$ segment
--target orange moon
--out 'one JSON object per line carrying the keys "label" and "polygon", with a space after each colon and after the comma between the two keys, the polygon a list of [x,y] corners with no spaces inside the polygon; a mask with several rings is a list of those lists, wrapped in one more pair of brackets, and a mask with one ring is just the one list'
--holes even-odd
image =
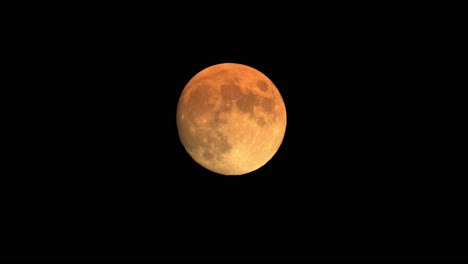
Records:
{"label": "orange moon", "polygon": [[286,109],[282,96],[271,80],[259,71],[251,67],[235,63],[223,63],[208,67],[195,75],[186,85],[179,99],[176,116],[176,121],[180,139],[187,152],[198,164],[211,171],[225,175],[242,175],[258,169],[268,162],[275,154],[279,148],[284,138],[286,127]]}

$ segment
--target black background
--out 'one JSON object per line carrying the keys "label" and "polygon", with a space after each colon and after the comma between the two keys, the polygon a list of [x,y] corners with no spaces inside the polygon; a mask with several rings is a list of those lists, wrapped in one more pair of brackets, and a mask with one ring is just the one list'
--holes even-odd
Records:
{"label": "black background", "polygon": [[[21,29],[13,32],[15,62],[11,68],[25,70],[16,79],[8,115],[13,123],[14,138],[9,141],[14,145],[8,161],[13,169],[4,185],[6,229],[11,236],[6,236],[3,256],[14,258],[208,259],[263,258],[278,259],[459,258],[466,253],[466,237],[463,232],[461,174],[452,169],[456,158],[448,158],[450,114],[457,105],[447,103],[437,76],[430,69],[439,59],[432,49],[439,38],[433,33],[438,30],[437,13],[426,11],[424,6],[377,6],[336,3],[323,5],[253,7],[244,3],[231,6],[189,6],[181,3],[174,6],[145,5],[23,6],[9,23]],[[288,122],[284,141],[277,153],[265,166],[247,175],[235,177],[220,176],[201,167],[191,159],[179,141],[175,119],[178,97],[191,77],[206,67],[223,62],[241,63],[258,69],[274,82],[282,95],[287,109]]]}

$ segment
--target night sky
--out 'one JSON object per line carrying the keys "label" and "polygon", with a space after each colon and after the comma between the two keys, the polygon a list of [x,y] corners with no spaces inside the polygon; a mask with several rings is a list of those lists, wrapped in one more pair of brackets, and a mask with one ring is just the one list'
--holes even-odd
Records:
{"label": "night sky", "polygon": [[[12,257],[168,259],[247,258],[318,259],[441,257],[463,255],[464,244],[455,242],[454,234],[460,234],[461,211],[454,202],[462,199],[457,178],[441,155],[443,144],[436,140],[449,120],[441,115],[437,82],[427,82],[427,66],[432,60],[425,45],[430,26],[421,22],[420,8],[346,5],[325,5],[246,10],[238,7],[226,12],[195,12],[195,7],[187,6],[188,15],[158,6],[122,6],[64,7],[58,10],[44,7],[49,15],[36,15],[27,22],[19,22],[25,40],[18,43],[31,74],[21,78],[24,87],[14,113],[23,116],[18,122],[20,142],[13,157],[20,157],[10,184],[13,195],[9,196],[12,235],[3,255]],[[176,107],[181,92],[189,79],[206,67],[223,62],[241,63],[259,70],[273,81],[283,97],[287,112],[287,127],[283,143],[274,157],[263,167],[247,175],[227,177],[210,172],[192,160],[179,140],[176,124]]]}

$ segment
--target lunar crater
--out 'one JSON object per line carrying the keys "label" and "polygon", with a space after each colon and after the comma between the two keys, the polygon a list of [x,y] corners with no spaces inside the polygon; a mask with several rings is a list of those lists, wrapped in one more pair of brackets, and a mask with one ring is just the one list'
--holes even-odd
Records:
{"label": "lunar crater", "polygon": [[268,90],[268,85],[265,81],[259,80],[257,83],[257,85],[261,91],[265,91],[264,92]]}
{"label": "lunar crater", "polygon": [[265,126],[267,123],[264,117],[260,116],[258,117],[257,117],[256,121],[259,126]]}
{"label": "lunar crater", "polygon": [[208,151],[206,151],[203,153],[203,157],[207,160],[212,160],[214,157],[213,153]]}

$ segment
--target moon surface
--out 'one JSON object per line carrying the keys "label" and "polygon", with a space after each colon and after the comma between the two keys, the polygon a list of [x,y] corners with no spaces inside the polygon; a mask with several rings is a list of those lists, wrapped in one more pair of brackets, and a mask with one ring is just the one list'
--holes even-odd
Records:
{"label": "moon surface", "polygon": [[251,67],[235,63],[223,63],[208,67],[195,75],[186,85],[179,99],[177,108],[176,121],[179,135],[181,142],[190,156],[199,164],[210,171],[225,175],[242,175],[256,170],[264,165],[275,155],[283,140],[286,128],[286,108],[282,97],[278,90],[271,80],[259,71]]}

